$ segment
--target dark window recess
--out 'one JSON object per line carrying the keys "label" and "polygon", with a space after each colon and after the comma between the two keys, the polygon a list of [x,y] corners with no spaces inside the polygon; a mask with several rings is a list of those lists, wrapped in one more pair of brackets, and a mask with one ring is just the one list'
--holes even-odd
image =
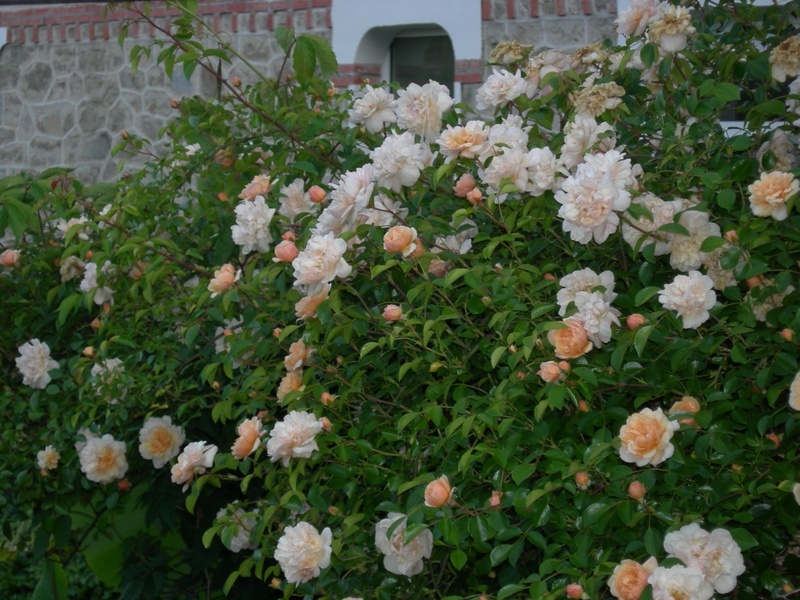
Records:
{"label": "dark window recess", "polygon": [[448,36],[444,35],[397,37],[392,41],[391,50],[391,80],[397,82],[403,89],[411,83],[423,85],[432,80],[448,87],[451,94],[453,93],[454,79],[454,55],[452,43]]}

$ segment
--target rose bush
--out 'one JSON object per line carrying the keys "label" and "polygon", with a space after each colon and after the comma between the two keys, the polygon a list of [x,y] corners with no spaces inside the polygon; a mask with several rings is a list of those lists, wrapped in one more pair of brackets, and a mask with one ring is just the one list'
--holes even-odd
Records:
{"label": "rose bush", "polygon": [[[157,48],[134,46],[133,65],[151,55],[168,70],[201,68],[218,77],[222,93],[214,100],[181,99],[163,137],[169,149],[136,174],[87,188],[60,169],[0,181],[0,291],[4,296],[2,474],[3,530],[10,548],[42,559],[40,593],[66,597],[64,566],[81,553],[101,580],[125,597],[511,598],[780,597],[800,586],[798,548],[798,364],[800,220],[794,208],[798,189],[797,6],[634,0],[618,21],[624,45],[597,44],[568,55],[505,42],[491,54],[499,69],[479,92],[480,116],[435,81],[391,93],[388,85],[336,91],[326,78],[336,70],[335,58],[320,38],[277,31],[295,75],[248,84],[218,74],[216,62],[236,54],[183,3]],[[152,152],[149,141],[126,135],[118,151]],[[732,109],[741,125],[724,126]]]}

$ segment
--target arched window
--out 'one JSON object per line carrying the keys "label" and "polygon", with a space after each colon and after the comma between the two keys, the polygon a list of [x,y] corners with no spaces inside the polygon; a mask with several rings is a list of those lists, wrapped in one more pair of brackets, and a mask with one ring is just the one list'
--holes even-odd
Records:
{"label": "arched window", "polygon": [[404,29],[396,34],[390,45],[390,57],[389,80],[398,82],[401,87],[406,87],[411,83],[422,85],[432,80],[444,85],[450,90],[454,90],[455,62],[452,42],[446,32],[439,27]]}

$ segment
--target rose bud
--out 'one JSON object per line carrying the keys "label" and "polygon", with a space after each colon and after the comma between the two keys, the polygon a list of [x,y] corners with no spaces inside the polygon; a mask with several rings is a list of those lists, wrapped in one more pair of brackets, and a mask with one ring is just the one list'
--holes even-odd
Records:
{"label": "rose bud", "polygon": [[474,177],[471,173],[467,173],[461,176],[454,187],[454,194],[459,197],[466,198],[468,193],[472,191],[476,187],[476,182]]}
{"label": "rose bud", "polygon": [[580,584],[574,583],[567,585],[566,592],[567,598],[572,599],[578,599],[582,598],[584,591],[583,587]]}
{"label": "rose bud", "polygon": [[0,256],[0,265],[9,268],[14,267],[18,262],[20,258],[20,252],[15,249],[5,249]]}
{"label": "rose bud", "polygon": [[735,244],[738,240],[738,233],[734,230],[730,230],[724,234],[724,236],[727,242],[731,244]]}
{"label": "rose bud", "polygon": [[793,337],[793,330],[786,328],[780,332],[780,336],[786,341],[792,341]]}
{"label": "rose bud", "polygon": [[476,188],[467,193],[466,197],[469,202],[474,205],[478,204],[482,201],[483,197],[482,192]]}
{"label": "rose bud", "polygon": [[296,240],[296,236],[293,232],[289,231],[287,231],[282,234],[281,239],[285,241],[294,241]]}
{"label": "rose bud", "polygon": [[638,313],[636,314],[632,314],[628,316],[626,320],[626,324],[629,329],[635,329],[643,325],[646,321],[645,317]]}
{"label": "rose bud", "polygon": [[326,417],[322,417],[319,421],[320,424],[325,432],[330,432],[332,429],[332,424],[330,420]]}
{"label": "rose bud", "polygon": [[327,392],[323,392],[320,398],[321,403],[325,406],[330,406],[335,400],[335,396]]}
{"label": "rose bud", "polygon": [[328,194],[319,186],[315,185],[309,189],[308,194],[309,199],[313,202],[318,204],[324,201]]}
{"label": "rose bud", "polygon": [[382,313],[382,317],[386,320],[390,322],[398,321],[404,317],[402,309],[398,305],[391,304],[386,306],[386,307]]}
{"label": "rose bud", "polygon": [[502,492],[494,490],[489,499],[489,504],[492,509],[500,509],[501,507]]}
{"label": "rose bud", "polygon": [[589,475],[586,472],[580,471],[575,474],[575,483],[580,489],[585,491],[589,486],[591,482]]}
{"label": "rose bud", "polygon": [[405,257],[415,250],[415,241],[417,237],[417,233],[415,229],[404,226],[394,226],[389,229],[384,236],[383,240],[384,244],[384,248],[387,252],[394,253],[402,253]]}
{"label": "rose bud", "polygon": [[447,475],[442,475],[441,477],[429,483],[426,487],[424,494],[424,502],[426,506],[434,508],[440,508],[450,503],[455,489],[451,487]]}
{"label": "rose bud", "polygon": [[298,256],[300,252],[293,241],[283,240],[275,248],[275,256],[272,260],[275,262],[292,263]]}
{"label": "rose bud", "polygon": [[628,495],[633,499],[637,500],[641,500],[645,496],[646,490],[645,486],[637,480],[631,483],[628,488]]}
{"label": "rose bud", "polygon": [[557,362],[552,361],[548,361],[540,364],[540,368],[537,374],[544,382],[553,382],[558,380],[562,372]]}

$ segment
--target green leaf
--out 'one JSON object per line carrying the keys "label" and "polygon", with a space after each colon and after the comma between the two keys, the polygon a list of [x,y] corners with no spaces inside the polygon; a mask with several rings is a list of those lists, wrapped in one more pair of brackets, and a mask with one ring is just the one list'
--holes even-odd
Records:
{"label": "green leaf", "polygon": [[637,329],[634,338],[634,346],[639,357],[642,357],[644,348],[655,326],[656,325],[651,324],[645,325]]}
{"label": "green leaf", "polygon": [[494,368],[496,367],[505,352],[506,352],[507,348],[506,346],[497,347],[492,353],[490,361],[491,363],[491,367]]}
{"label": "green leaf", "polygon": [[338,63],[334,53],[331,47],[326,40],[316,35],[310,34],[305,34],[299,37],[307,39],[314,48],[317,62],[318,62],[322,77],[328,77],[338,71]]}
{"label": "green leaf", "polygon": [[727,102],[738,100],[740,97],[741,88],[733,83],[721,82],[716,85],[714,89],[714,96],[722,101]]}
{"label": "green leaf", "polygon": [[726,241],[724,238],[716,236],[710,236],[704,240],[701,246],[700,251],[705,253],[709,253],[725,245]]}
{"label": "green leaf", "polygon": [[450,560],[456,570],[460,570],[466,565],[468,558],[465,552],[461,550],[455,550],[450,553]]}
{"label": "green leaf", "polygon": [[490,556],[490,560],[493,568],[507,559],[512,549],[512,545],[508,544],[501,544],[492,549]]}
{"label": "green leaf", "polygon": [[43,572],[42,577],[33,592],[30,600],[68,600],[67,587],[67,580],[65,572],[61,563],[55,560],[47,559],[43,561]]}
{"label": "green leaf", "polygon": [[284,53],[288,53],[291,46],[294,40],[294,29],[282,26],[275,28],[275,38]]}
{"label": "green leaf", "polygon": [[507,584],[500,589],[497,596],[497,600],[503,600],[510,597],[515,594],[525,589],[527,587],[522,585],[516,584]]}
{"label": "green leaf", "polygon": [[635,297],[635,304],[637,307],[641,306],[649,300],[654,296],[661,291],[662,288],[653,286],[651,286],[643,289],[638,292]]}
{"label": "green leaf", "polygon": [[314,45],[308,38],[308,36],[300,36],[296,41],[292,55],[294,72],[297,79],[301,84],[308,83],[313,77],[316,64],[316,57]]}
{"label": "green leaf", "polygon": [[741,528],[735,528],[730,530],[731,535],[743,552],[745,552],[759,545],[758,541],[746,530]]}
{"label": "green leaf", "polygon": [[511,476],[514,481],[517,485],[521,485],[525,481],[536,471],[535,465],[529,464],[522,464],[517,467],[511,472]]}
{"label": "green leaf", "polygon": [[657,556],[661,553],[662,539],[661,535],[656,529],[651,528],[646,531],[644,537],[645,549],[651,556]]}

